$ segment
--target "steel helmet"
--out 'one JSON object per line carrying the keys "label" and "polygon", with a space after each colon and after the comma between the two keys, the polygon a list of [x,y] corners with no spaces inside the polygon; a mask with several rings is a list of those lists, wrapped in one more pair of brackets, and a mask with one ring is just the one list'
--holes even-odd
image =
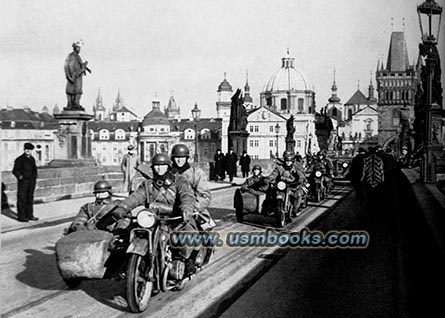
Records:
{"label": "steel helmet", "polygon": [[111,194],[112,190],[112,186],[111,185],[108,181],[105,180],[101,180],[95,183],[93,193],[108,192]]}
{"label": "steel helmet", "polygon": [[171,157],[189,157],[189,151],[188,147],[184,144],[178,144],[174,146],[171,153]]}
{"label": "steel helmet", "polygon": [[259,165],[257,164],[253,166],[252,171],[252,172],[257,169],[261,171],[259,172],[262,172],[262,167]]}
{"label": "steel helmet", "polygon": [[295,157],[294,153],[292,151],[286,150],[285,152],[284,150],[283,157],[285,161],[293,161]]}
{"label": "steel helmet", "polygon": [[153,167],[155,165],[169,165],[167,166],[171,167],[172,163],[169,156],[165,153],[159,153],[155,155],[154,155],[151,160],[151,167]]}

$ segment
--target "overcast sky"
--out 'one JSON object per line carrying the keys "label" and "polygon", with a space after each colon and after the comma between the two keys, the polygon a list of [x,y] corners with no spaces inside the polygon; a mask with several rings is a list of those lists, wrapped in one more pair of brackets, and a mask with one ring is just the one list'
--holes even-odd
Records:
{"label": "overcast sky", "polygon": [[[23,107],[28,104],[32,109],[40,111],[45,104],[51,109],[56,104],[63,108],[66,104],[65,91],[64,60],[72,50],[71,44],[81,38],[85,44],[80,54],[83,60],[87,60],[93,73],[84,78],[84,94],[80,102],[90,112],[100,86],[105,106],[111,108],[119,89],[126,105],[142,117],[151,109],[151,102],[156,92],[162,106],[166,105],[172,90],[183,117],[189,117],[192,106],[196,101],[206,117],[216,116],[216,90],[226,71],[228,80],[234,89],[244,87],[247,69],[251,93],[255,103],[259,104],[259,94],[271,74],[281,67],[281,60],[288,46],[297,66],[315,86],[317,107],[325,105],[330,95],[334,67],[337,74],[338,95],[345,103],[355,91],[360,80],[360,88],[366,95],[372,70],[375,87],[374,74],[378,59],[383,56],[386,65],[391,31],[405,31],[410,61],[416,61],[420,32],[416,9],[421,0],[233,0],[208,0],[108,1],[13,0],[0,0],[2,9],[0,13],[0,106]],[[444,75],[444,34],[442,30],[439,44]],[[439,5],[444,6],[444,0],[438,0]]]}

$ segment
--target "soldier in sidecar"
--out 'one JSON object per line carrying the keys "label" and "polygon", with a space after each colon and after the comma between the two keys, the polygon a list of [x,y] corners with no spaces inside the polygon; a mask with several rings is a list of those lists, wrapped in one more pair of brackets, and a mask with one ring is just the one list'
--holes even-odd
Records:
{"label": "soldier in sidecar", "polygon": [[242,222],[244,218],[244,214],[253,213],[261,213],[262,205],[265,199],[266,195],[265,193],[268,189],[268,185],[265,178],[262,174],[262,167],[259,165],[254,165],[253,169],[252,167],[253,176],[246,179],[245,183],[240,188],[235,191],[234,205],[236,212],[237,221]]}

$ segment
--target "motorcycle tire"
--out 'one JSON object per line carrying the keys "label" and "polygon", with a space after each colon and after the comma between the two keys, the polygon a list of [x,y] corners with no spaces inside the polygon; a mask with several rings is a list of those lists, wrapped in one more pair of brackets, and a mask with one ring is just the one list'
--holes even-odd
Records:
{"label": "motorcycle tire", "polygon": [[73,289],[77,288],[80,284],[82,280],[81,278],[72,278],[68,279],[64,279],[65,284],[67,285],[69,289]]}
{"label": "motorcycle tire", "polygon": [[285,228],[284,227],[286,223],[286,215],[284,207],[284,202],[280,200],[277,203],[277,205],[275,213],[275,218],[276,226],[281,228]]}
{"label": "motorcycle tire", "polygon": [[243,211],[242,195],[241,194],[238,190],[235,194],[234,202],[236,214],[237,223],[238,222],[242,223],[244,218]]}
{"label": "motorcycle tire", "polygon": [[316,202],[320,202],[322,199],[322,195],[320,187],[317,187],[316,190]]}
{"label": "motorcycle tire", "polygon": [[[146,266],[151,266],[148,264],[146,264],[146,259],[140,255],[136,254],[131,254],[129,260],[127,270],[127,274],[126,291],[127,301],[130,311],[136,313],[145,311],[148,307],[152,292],[153,288],[153,281],[147,281],[145,274],[146,270]],[[151,276],[153,276],[153,266],[150,270]]]}

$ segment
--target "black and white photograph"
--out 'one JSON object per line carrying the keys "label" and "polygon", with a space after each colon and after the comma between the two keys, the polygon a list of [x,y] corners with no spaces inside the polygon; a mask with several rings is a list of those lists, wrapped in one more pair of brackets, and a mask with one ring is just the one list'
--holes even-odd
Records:
{"label": "black and white photograph", "polygon": [[441,21],[445,0],[86,0],[68,1],[46,0],[0,0],[0,180],[2,187],[0,223],[0,318],[38,317],[107,318],[137,317],[306,318],[444,317],[445,255],[445,112],[443,97],[445,78],[445,21]]}

